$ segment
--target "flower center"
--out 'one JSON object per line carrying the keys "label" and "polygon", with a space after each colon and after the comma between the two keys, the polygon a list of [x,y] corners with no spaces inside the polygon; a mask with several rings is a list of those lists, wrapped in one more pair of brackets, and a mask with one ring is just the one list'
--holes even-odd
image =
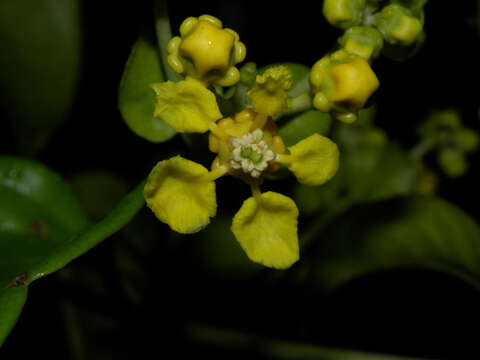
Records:
{"label": "flower center", "polygon": [[258,178],[268,166],[268,163],[276,157],[275,153],[269,149],[267,144],[263,139],[263,131],[257,128],[255,131],[246,133],[240,138],[234,137],[230,139],[233,149],[230,155],[230,167],[234,169],[240,169],[245,173],[249,173],[253,178]]}

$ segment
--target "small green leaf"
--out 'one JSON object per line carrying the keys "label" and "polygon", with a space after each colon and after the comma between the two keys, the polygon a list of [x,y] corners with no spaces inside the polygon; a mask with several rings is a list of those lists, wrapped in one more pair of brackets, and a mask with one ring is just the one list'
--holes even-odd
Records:
{"label": "small green leaf", "polygon": [[155,105],[155,94],[150,85],[153,83],[163,82],[164,78],[157,47],[141,35],[134,46],[126,64],[119,88],[118,103],[120,111],[126,123],[133,132],[142,137],[152,142],[163,142],[168,140],[175,135],[175,131],[168,126],[160,119],[153,116]]}
{"label": "small green leaf", "polygon": [[81,55],[80,13],[78,0],[45,0],[40,2],[33,0],[1,0],[0,5],[0,91],[2,95],[1,103],[6,109],[12,122],[17,145],[28,152],[36,150],[46,143],[50,131],[64,121],[71,108],[77,85]]}
{"label": "small green leaf", "polygon": [[12,287],[0,290],[0,347],[1,347],[6,338],[16,323],[21,312],[27,296],[27,286],[14,286]]}
{"label": "small green leaf", "polygon": [[331,118],[329,114],[320,112],[315,110],[310,110],[285,120],[285,123],[282,119],[282,124],[279,129],[279,134],[282,138],[286,146],[291,146],[303,139],[315,133],[322,135],[327,136],[332,122]]}
{"label": "small green leaf", "polygon": [[411,197],[391,200],[372,205],[359,206],[337,219],[332,225],[319,239],[312,272],[315,282],[325,289],[332,289],[354,279],[371,273],[394,268],[411,268],[436,270],[458,276],[476,287],[480,290],[480,228],[470,216],[458,208],[443,200],[431,197]]}

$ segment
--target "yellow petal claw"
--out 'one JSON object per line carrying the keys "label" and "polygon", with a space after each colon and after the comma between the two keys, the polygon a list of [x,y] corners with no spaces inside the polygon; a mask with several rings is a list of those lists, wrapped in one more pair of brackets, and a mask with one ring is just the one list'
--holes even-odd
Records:
{"label": "yellow petal claw", "polygon": [[169,81],[150,85],[157,95],[157,100],[155,108],[154,116],[160,118],[167,124],[177,132],[195,132],[202,133],[210,129],[211,124],[222,117],[216,101],[215,95],[197,80],[186,78],[188,79],[178,82]]}
{"label": "yellow petal claw", "polygon": [[337,145],[328,138],[318,134],[314,134],[302,140],[293,146],[289,147],[290,155],[286,157],[289,169],[293,172],[299,182],[306,185],[320,185],[331,179],[338,170],[339,162],[339,153]]}
{"label": "yellow petal claw", "polygon": [[240,244],[251,260],[269,267],[280,269],[285,269],[289,267],[299,259],[299,251],[297,231],[297,224],[298,210],[293,200],[281,194],[272,192],[267,192],[258,196],[247,199],[234,217],[232,225],[232,230]]}
{"label": "yellow petal claw", "polygon": [[160,162],[154,167],[147,180],[144,190],[144,194],[147,204],[161,221],[169,225],[174,231],[185,234],[198,232],[208,224],[211,217],[215,216],[217,208],[215,190],[215,183],[206,168],[199,164],[176,155],[175,157]]}

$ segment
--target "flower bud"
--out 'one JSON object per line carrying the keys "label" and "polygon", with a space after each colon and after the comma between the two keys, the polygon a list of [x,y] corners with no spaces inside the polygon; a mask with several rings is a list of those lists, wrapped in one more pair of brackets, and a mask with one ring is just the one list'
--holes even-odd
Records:
{"label": "flower bud", "polygon": [[365,7],[365,0],[324,0],[323,9],[323,13],[328,22],[332,25],[339,28],[346,29],[353,26],[360,24],[362,20]]}
{"label": "flower bud", "polygon": [[404,46],[408,46],[414,43],[421,34],[423,26],[419,19],[413,17],[408,9],[398,4],[392,4],[383,8],[380,12],[375,15],[374,23],[379,30],[383,35],[386,41],[392,44],[398,44]]}

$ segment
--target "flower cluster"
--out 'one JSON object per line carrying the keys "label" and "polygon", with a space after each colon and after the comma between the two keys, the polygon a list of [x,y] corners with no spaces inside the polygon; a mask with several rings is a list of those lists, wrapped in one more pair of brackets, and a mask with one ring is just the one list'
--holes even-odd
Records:
{"label": "flower cluster", "polygon": [[[173,38],[169,45],[169,62],[176,71],[187,75],[183,81],[151,84],[156,96],[155,116],[161,117],[165,123],[180,133],[209,133],[209,150],[216,155],[209,169],[200,164],[178,156],[159,162],[154,168],[148,178],[144,193],[148,205],[159,219],[170,226],[174,231],[187,234],[199,231],[205,227],[215,215],[217,210],[215,187],[215,180],[228,174],[241,180],[251,188],[252,196],[246,200],[233,218],[231,230],[250,259],[266,266],[281,269],[287,268],[299,259],[297,227],[298,208],[291,198],[275,192],[261,192],[260,188],[266,172],[274,172],[283,166],[288,168],[302,184],[320,185],[332,178],[338,169],[339,153],[336,144],[326,137],[315,133],[287,148],[278,133],[273,116],[288,109],[288,91],[294,82],[291,72],[285,66],[275,66],[256,76],[255,83],[247,94],[252,105],[238,112],[232,117],[222,117],[214,93],[207,88],[211,78],[207,75],[210,70],[215,69],[217,76],[222,71],[223,76],[212,83],[223,83],[231,68],[232,60],[226,61],[225,54],[233,54],[233,64],[245,55],[245,48],[240,44],[242,56],[236,57],[237,50],[231,50],[235,40],[227,41],[222,29],[219,20],[209,15],[185,20],[180,30],[183,39]],[[178,65],[178,57],[188,55],[195,66],[195,72],[190,72]],[[209,48],[193,45],[196,41],[211,44],[217,55],[213,56]]]}

